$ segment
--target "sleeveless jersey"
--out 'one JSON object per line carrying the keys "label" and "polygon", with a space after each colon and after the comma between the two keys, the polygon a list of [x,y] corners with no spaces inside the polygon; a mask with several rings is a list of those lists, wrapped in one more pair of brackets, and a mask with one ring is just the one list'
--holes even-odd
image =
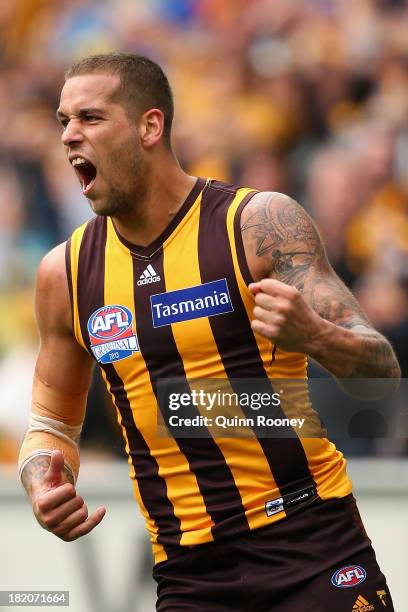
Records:
{"label": "sleeveless jersey", "polygon": [[263,438],[254,433],[246,438],[221,437],[189,438],[157,434],[158,413],[166,411],[158,384],[161,379],[178,378],[189,390],[189,380],[201,378],[221,378],[229,380],[256,378],[268,385],[273,378],[293,378],[306,380],[307,357],[303,354],[286,352],[252,331],[250,324],[254,300],[247,286],[251,279],[245,257],[240,228],[241,210],[256,191],[199,178],[187,199],[161,236],[147,247],[135,247],[118,234],[111,218],[97,217],[75,230],[67,245],[67,273],[72,305],[74,331],[77,342],[97,360],[114,403],[123,435],[136,497],[146,522],[156,562],[166,560],[174,546],[190,546],[244,533],[281,519],[299,510],[298,500],[310,497],[324,499],[346,496],[352,491],[343,456],[327,438]]}

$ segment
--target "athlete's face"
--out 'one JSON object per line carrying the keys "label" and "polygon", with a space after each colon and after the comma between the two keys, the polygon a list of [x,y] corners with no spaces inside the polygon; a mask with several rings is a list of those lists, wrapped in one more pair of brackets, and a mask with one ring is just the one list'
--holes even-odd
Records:
{"label": "athlete's face", "polygon": [[140,142],[137,117],[133,120],[128,116],[116,93],[120,84],[119,76],[115,75],[95,73],[72,77],[67,80],[63,88],[57,116],[63,127],[62,140],[69,160],[78,176],[85,196],[96,214],[114,216],[130,210],[135,199],[143,188],[143,177],[146,173],[143,151]]}

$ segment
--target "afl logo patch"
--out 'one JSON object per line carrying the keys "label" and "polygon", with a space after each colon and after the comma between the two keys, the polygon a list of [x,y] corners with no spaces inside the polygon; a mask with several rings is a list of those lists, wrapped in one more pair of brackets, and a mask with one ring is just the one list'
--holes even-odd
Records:
{"label": "afl logo patch", "polygon": [[366,572],[363,567],[354,565],[349,565],[351,566],[346,566],[338,570],[332,575],[331,582],[335,587],[344,588],[354,587],[362,583],[366,578]]}
{"label": "afl logo patch", "polygon": [[118,305],[110,305],[100,308],[92,314],[88,321],[87,325],[90,341],[91,349],[96,360],[103,364],[111,363],[129,357],[135,352],[139,351],[137,337],[133,329],[133,317],[132,313],[128,308]]}

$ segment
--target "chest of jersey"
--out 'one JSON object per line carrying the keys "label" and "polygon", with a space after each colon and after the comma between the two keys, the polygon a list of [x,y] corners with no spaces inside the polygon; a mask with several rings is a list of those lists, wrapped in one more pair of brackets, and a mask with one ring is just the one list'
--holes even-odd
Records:
{"label": "chest of jersey", "polygon": [[[198,233],[199,220],[197,215],[192,215],[180,231],[149,257],[141,257],[129,251],[116,237],[112,225],[108,220],[104,265],[103,292],[84,314],[87,319],[85,344],[99,364],[126,362],[120,365],[126,380],[138,370],[145,367],[147,361],[155,366],[155,371],[170,373],[175,361],[180,360],[185,371],[190,377],[204,376],[223,376],[223,356],[234,353],[241,363],[247,362],[245,355],[248,345],[245,336],[248,331],[248,318],[243,306],[231,258],[217,258],[215,246],[199,244]],[[223,238],[215,222],[211,232],[215,244]]]}

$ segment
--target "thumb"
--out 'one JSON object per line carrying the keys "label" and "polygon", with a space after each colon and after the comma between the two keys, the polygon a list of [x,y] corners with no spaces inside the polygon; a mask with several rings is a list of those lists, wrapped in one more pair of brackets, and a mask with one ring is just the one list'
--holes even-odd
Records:
{"label": "thumb", "polygon": [[261,292],[261,288],[259,280],[258,282],[249,283],[248,288],[254,296]]}
{"label": "thumb", "polygon": [[64,456],[61,450],[53,450],[51,456],[51,460],[47,471],[44,476],[44,482],[51,486],[57,486],[63,482],[62,474],[64,469]]}

